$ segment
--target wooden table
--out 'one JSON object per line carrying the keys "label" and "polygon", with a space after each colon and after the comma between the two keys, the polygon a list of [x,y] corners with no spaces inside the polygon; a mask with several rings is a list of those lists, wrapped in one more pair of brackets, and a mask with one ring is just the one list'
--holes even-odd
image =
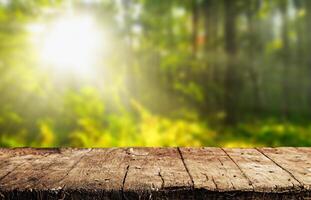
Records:
{"label": "wooden table", "polygon": [[121,148],[87,149],[63,148],[48,149],[16,148],[12,149],[0,148],[0,199],[126,199],[267,199],[311,199],[311,148],[281,148],[237,149],[209,148]]}

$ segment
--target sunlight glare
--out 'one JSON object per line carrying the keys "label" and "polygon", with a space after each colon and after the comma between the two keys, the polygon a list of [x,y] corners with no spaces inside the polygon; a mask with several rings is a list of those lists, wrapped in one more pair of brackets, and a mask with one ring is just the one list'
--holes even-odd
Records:
{"label": "sunlight glare", "polygon": [[90,72],[96,63],[96,58],[98,57],[99,49],[103,47],[101,47],[101,39],[102,35],[95,25],[95,23],[90,16],[84,16],[82,17],[71,17],[63,18],[57,21],[53,24],[45,35],[43,39],[43,45],[41,55],[43,62],[48,64],[57,70],[63,73],[69,72],[74,73],[78,75],[84,75]]}

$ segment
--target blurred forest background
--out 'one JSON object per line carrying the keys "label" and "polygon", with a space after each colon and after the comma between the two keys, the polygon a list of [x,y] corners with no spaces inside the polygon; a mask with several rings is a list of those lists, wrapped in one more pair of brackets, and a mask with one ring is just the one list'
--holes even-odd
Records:
{"label": "blurred forest background", "polygon": [[265,146],[311,146],[311,0],[75,0],[0,0],[0,146],[6,147],[27,146],[41,147],[62,146],[95,147],[120,146],[224,146],[230,147]]}

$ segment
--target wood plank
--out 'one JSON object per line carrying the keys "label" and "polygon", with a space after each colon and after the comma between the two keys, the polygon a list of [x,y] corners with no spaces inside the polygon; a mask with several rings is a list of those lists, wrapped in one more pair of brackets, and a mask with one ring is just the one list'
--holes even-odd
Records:
{"label": "wood plank", "polygon": [[89,191],[93,191],[93,195],[98,196],[102,198],[115,199],[123,199],[123,189],[124,181],[126,177],[128,169],[128,165],[129,157],[125,148],[111,148],[109,149],[92,149],[92,151],[86,154],[70,173],[64,178],[61,182],[65,185],[64,190],[73,191],[79,191],[74,194],[75,198],[80,199],[84,199],[88,196]]}
{"label": "wood plank", "polygon": [[240,168],[245,174],[251,182],[255,191],[262,192],[287,192],[301,189],[300,188],[300,183],[293,178],[290,174],[278,166],[273,162],[261,153],[255,149],[224,149],[228,155]]}
{"label": "wood plank", "polygon": [[[0,183],[2,183],[8,176],[10,177],[14,172],[16,170],[24,165],[28,163],[30,163],[43,157],[47,155],[45,154],[27,154],[22,153],[18,150],[14,151],[13,149],[10,153],[7,153],[7,156],[3,155],[1,159],[0,166]],[[1,187],[4,185],[0,184],[0,188]],[[22,148],[21,151],[24,151]]]}
{"label": "wood plank", "polygon": [[264,154],[278,165],[280,166],[291,174],[293,178],[300,182],[302,187],[309,190],[311,189],[311,149],[309,148],[259,148],[261,149],[257,149]]}
{"label": "wood plank", "polygon": [[[15,154],[18,155],[9,159],[9,164],[5,167],[1,168],[1,170],[9,171],[11,172],[0,180],[0,186],[1,190],[9,191],[23,189],[21,190],[36,189],[42,189],[47,188],[47,184],[50,190],[57,190],[62,188],[63,186],[60,182],[66,174],[74,165],[79,158],[89,150],[85,149],[65,149],[53,152],[47,152],[40,150],[36,150],[32,153],[21,153],[22,149],[20,150],[16,150]],[[42,153],[37,153],[36,151],[40,152]]]}
{"label": "wood plank", "polygon": [[125,179],[124,191],[128,196],[135,197],[131,196],[131,191],[135,191],[136,198],[139,193],[140,198],[147,198],[150,194],[151,196],[155,193],[163,191],[174,193],[176,191],[182,191],[180,190],[188,191],[192,190],[193,185],[191,180],[184,166],[177,148],[130,148],[128,151],[130,158],[129,168],[126,180]]}
{"label": "wood plank", "polygon": [[237,166],[225,153],[221,148],[181,148],[182,153],[186,164],[193,178],[194,184],[195,189],[204,189],[212,191],[233,191],[237,190],[242,191],[252,191],[253,189],[247,178],[244,175]]}
{"label": "wood plank", "polygon": [[18,156],[33,155],[40,155],[44,156],[51,153],[57,152],[60,150],[57,148],[51,148],[47,149],[41,148],[10,148],[12,149],[6,148],[0,148],[0,163],[7,162],[9,161],[9,158]]}
{"label": "wood plank", "polygon": [[[113,199],[226,199],[241,199],[304,199],[311,198],[310,173],[311,148],[279,148],[275,150],[271,148],[255,149],[190,148],[120,148],[98,149],[75,149],[71,148],[47,149],[19,148],[15,149],[0,149],[0,188],[0,199],[8,200],[15,199],[27,200],[36,199]],[[302,191],[301,187],[302,183],[305,187]]]}

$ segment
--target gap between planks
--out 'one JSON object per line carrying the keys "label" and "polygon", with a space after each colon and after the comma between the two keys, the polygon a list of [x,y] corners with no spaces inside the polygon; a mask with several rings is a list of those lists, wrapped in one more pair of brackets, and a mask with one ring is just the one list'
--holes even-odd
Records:
{"label": "gap between planks", "polygon": [[255,148],[257,151],[270,160],[276,165],[291,176],[291,177],[299,183],[301,188],[303,189],[304,188],[304,184],[299,180],[288,170],[282,166],[277,162],[274,160],[260,149],[259,148]]}
{"label": "gap between planks", "polygon": [[177,150],[179,154],[181,160],[185,169],[185,170],[189,176],[189,177],[191,181],[191,188],[194,189],[194,187],[195,187],[193,178],[190,172],[188,167],[187,166],[185,162],[185,160],[182,153],[179,146],[178,148],[177,146]]}
{"label": "gap between planks", "polygon": [[235,161],[225,150],[224,148],[220,148],[227,156],[234,164],[235,165],[236,165],[238,169],[239,169],[241,173],[248,182],[248,183],[252,188],[254,192],[255,190],[254,186],[251,180],[250,179],[242,169]]}

